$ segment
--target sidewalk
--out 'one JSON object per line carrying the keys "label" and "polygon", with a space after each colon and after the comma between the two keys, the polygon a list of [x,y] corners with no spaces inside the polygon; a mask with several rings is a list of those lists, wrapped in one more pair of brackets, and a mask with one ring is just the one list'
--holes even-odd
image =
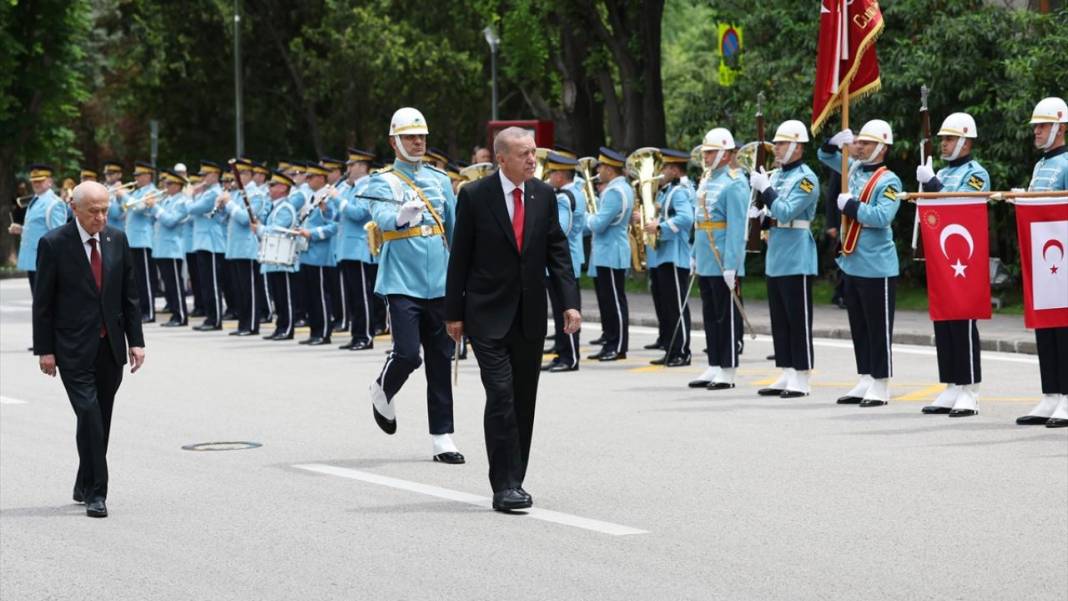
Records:
{"label": "sidewalk", "polygon": [[[992,351],[1037,354],[1034,332],[1025,328],[1022,316],[995,314],[992,319],[980,321],[978,325],[982,349]],[[893,339],[894,343],[934,346],[933,325],[927,312],[897,310],[895,316]],[[813,334],[815,338],[851,339],[846,310],[829,305],[818,305],[813,308]],[[627,292],[631,324],[656,327],[657,323],[651,296],[647,293]],[[752,301],[745,304],[746,311],[754,330],[759,334],[770,335],[771,331],[768,303],[764,301]],[[585,289],[581,292],[583,296],[583,319],[589,321],[601,322],[593,291]],[[703,324],[699,298],[690,298],[692,329],[701,331]]]}

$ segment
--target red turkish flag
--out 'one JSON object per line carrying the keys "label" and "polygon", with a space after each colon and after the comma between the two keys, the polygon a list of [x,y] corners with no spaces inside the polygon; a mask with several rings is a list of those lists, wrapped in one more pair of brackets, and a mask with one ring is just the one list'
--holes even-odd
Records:
{"label": "red turkish flag", "polygon": [[874,43],[884,26],[880,8],[877,0],[821,0],[817,63],[813,100],[812,131],[816,133],[831,114],[841,108],[843,92],[847,83],[851,101],[878,90],[880,83],[878,61]]}
{"label": "red turkish flag", "polygon": [[985,199],[939,199],[918,202],[927,277],[930,315],[933,321],[976,319],[987,319],[991,318],[988,219]]}
{"label": "red turkish flag", "polygon": [[1045,328],[1068,327],[1068,233],[1068,199],[1025,199],[1016,199],[1016,215],[1024,289],[1025,313],[1025,326],[1029,328]]}

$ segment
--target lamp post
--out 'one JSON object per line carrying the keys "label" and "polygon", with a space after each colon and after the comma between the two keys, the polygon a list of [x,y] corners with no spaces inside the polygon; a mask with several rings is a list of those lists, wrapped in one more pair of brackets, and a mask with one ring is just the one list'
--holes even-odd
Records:
{"label": "lamp post", "polygon": [[235,157],[241,157],[244,153],[243,106],[241,72],[240,31],[240,0],[234,0],[234,76],[235,98]]}
{"label": "lamp post", "polygon": [[482,33],[491,50],[491,67],[492,89],[492,120],[498,120],[498,90],[497,77],[496,56],[500,41],[494,27],[491,25],[483,29]]}

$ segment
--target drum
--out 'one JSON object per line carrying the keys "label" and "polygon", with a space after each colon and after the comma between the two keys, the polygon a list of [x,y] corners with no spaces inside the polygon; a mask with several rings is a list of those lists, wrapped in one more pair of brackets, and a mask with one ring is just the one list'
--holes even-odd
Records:
{"label": "drum", "polygon": [[288,233],[282,232],[267,232],[260,241],[258,259],[261,264],[286,266],[291,267],[295,265],[300,248],[298,242],[298,238]]}

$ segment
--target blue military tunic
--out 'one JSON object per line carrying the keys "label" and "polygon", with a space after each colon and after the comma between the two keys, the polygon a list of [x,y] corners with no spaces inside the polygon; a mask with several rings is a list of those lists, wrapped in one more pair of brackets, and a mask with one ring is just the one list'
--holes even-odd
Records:
{"label": "blue military tunic", "polygon": [[[257,236],[262,239],[269,232],[279,232],[297,229],[299,219],[297,210],[288,197],[274,201],[266,217],[256,231]],[[300,261],[299,254],[293,266],[262,263],[260,269],[261,273],[284,272],[294,273],[299,270]]]}
{"label": "blue military tunic", "polygon": [[567,190],[573,197],[574,207],[570,206],[573,200],[566,194],[561,193],[557,194],[559,222],[568,240],[574,273],[577,278],[580,274],[584,257],[583,236],[587,220],[585,191],[577,181],[573,181],[563,186],[562,190]]}
{"label": "blue military tunic", "polygon": [[357,180],[343,191],[338,216],[339,230],[335,240],[335,254],[337,261],[349,260],[375,264],[377,260],[370,253],[365,227],[371,220],[371,210],[369,201],[364,198],[357,198],[356,195],[367,196],[366,192],[371,180],[369,176],[364,176]]}
{"label": "blue military tunic", "polygon": [[1028,191],[1061,191],[1068,190],[1068,146],[1063,146],[1045,154],[1035,165]]}
{"label": "blue military tunic", "polygon": [[[734,270],[738,277],[745,276],[745,234],[748,224],[747,216],[749,203],[750,189],[748,182],[740,170],[723,166],[711,173],[697,194],[695,205],[695,234],[693,250],[698,275],[706,277],[723,275],[723,270]],[[710,234],[723,265],[722,270],[716,259],[710,243]]]}
{"label": "blue military tunic", "polygon": [[193,251],[206,251],[219,254],[225,253],[226,248],[226,226],[227,216],[225,211],[219,210],[211,217],[218,196],[222,190],[218,183],[212,185],[194,197],[188,207],[189,213],[193,218]]}
{"label": "blue military tunic", "polygon": [[967,156],[949,162],[946,167],[940,169],[936,175],[937,179],[932,180],[922,186],[924,191],[939,192],[949,192],[964,191],[973,192],[990,190],[990,178],[988,172],[976,161]]}
{"label": "blue military tunic", "polygon": [[308,241],[308,248],[303,254],[301,260],[303,264],[320,267],[332,267],[336,265],[336,261],[334,257],[333,239],[337,232],[338,226],[330,201],[326,200],[322,209],[317,202],[305,207],[308,212],[301,227],[310,231],[311,235]]}
{"label": "blue military tunic", "polygon": [[[153,184],[148,184],[127,195],[125,204],[130,207],[126,211],[126,217],[125,229],[130,248],[147,248],[151,250],[154,236],[154,224],[153,211],[139,201],[149,194],[157,192],[157,188]],[[160,198],[157,193],[156,198]]]}
{"label": "blue military tunic", "polygon": [[153,259],[184,259],[186,253],[185,249],[184,232],[187,215],[187,203],[189,199],[186,195],[180,193],[166,197],[153,207],[153,215],[156,225],[155,238],[153,242]]}
{"label": "blue military tunic", "polygon": [[109,205],[107,217],[107,222],[109,226],[114,227],[121,230],[125,230],[125,215],[122,206],[122,200],[118,198],[113,190],[109,190]]}
{"label": "blue military tunic", "polygon": [[[853,276],[872,278],[895,277],[899,275],[899,262],[892,234],[891,225],[900,205],[896,195],[902,190],[902,184],[897,175],[889,171],[884,172],[875,186],[867,204],[859,202],[863,191],[876,169],[876,165],[863,165],[858,161],[850,159],[848,182],[853,198],[843,212],[848,214],[855,209],[856,219],[863,226],[854,251],[848,255],[843,253],[836,260],[843,273]],[[841,151],[829,152],[822,147],[818,152],[819,160],[836,172],[840,173]]]}
{"label": "blue military tunic", "polygon": [[690,235],[694,222],[694,209],[693,200],[695,193],[689,182],[678,181],[667,185],[658,192],[657,201],[659,208],[659,237],[656,247],[647,244],[647,267],[651,269],[664,264],[673,264],[678,267],[688,269],[691,254]]}
{"label": "blue military tunic", "polygon": [[[254,260],[258,257],[259,243],[256,234],[251,226],[248,211],[243,199],[244,191],[231,192],[231,196],[224,209],[227,214],[227,232],[225,258],[231,260]],[[262,220],[266,200],[260,192],[260,188],[253,185],[248,185],[244,188],[250,193],[249,200],[253,213],[258,220]]]}
{"label": "blue military tunic", "polygon": [[587,217],[587,227],[592,233],[590,268],[603,267],[615,269],[627,269],[631,263],[631,254],[628,230],[635,200],[634,190],[623,176],[619,176],[608,182],[602,191],[597,213]]}
{"label": "blue military tunic", "polygon": [[767,211],[778,223],[769,231],[765,275],[772,277],[795,275],[816,275],[818,270],[817,249],[810,225],[815,216],[820,195],[819,180],[812,170],[800,160],[783,167],[771,176],[771,185],[761,196],[766,204],[771,201]]}
{"label": "blue military tunic", "polygon": [[47,190],[44,194],[34,197],[27,207],[24,218],[17,263],[17,269],[24,271],[36,271],[38,241],[49,231],[67,223],[67,209],[65,203],[51,190]]}
{"label": "blue military tunic", "polygon": [[[397,294],[422,299],[437,299],[445,296],[445,283],[449,254],[447,240],[438,235],[412,237],[386,242],[379,257],[380,266],[374,291],[381,295]],[[446,236],[450,239],[455,221],[456,201],[448,175],[442,171],[422,164],[413,164],[397,159],[392,166],[414,182],[424,193],[443,222]],[[372,175],[365,195],[376,197],[390,198],[403,203],[420,197],[391,170]],[[421,222],[398,227],[396,219],[400,204],[393,202],[372,201],[370,206],[373,219],[384,232],[397,231],[421,226],[434,227],[436,223],[428,210],[423,210]]]}

